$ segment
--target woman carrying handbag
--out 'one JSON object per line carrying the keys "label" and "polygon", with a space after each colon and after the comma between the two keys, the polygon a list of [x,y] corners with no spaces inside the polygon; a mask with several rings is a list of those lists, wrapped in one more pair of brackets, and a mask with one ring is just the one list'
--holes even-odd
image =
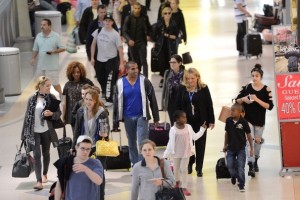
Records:
{"label": "woman carrying handbag", "polygon": [[[51,141],[55,148],[58,144],[58,138],[55,130],[53,127],[53,121],[60,120],[61,112],[58,105],[55,111],[48,108],[52,107],[53,110],[53,103],[57,102],[56,97],[50,93],[51,83],[49,79],[44,76],[40,76],[37,80],[35,87],[36,91],[33,96],[29,97],[27,108],[25,115],[21,138],[23,140],[25,140],[29,151],[33,151],[35,161],[34,165],[37,182],[37,184],[33,189],[40,190],[44,189],[42,183],[47,183],[47,176],[50,160],[50,145]],[[41,152],[43,156],[43,173],[42,171]],[[42,153],[41,151],[41,147],[42,145]]]}

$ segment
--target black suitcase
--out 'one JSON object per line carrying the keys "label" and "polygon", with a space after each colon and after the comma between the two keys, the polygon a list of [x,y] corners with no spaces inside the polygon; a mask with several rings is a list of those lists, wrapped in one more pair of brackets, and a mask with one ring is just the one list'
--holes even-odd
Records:
{"label": "black suitcase", "polygon": [[248,21],[247,19],[246,24],[247,33],[244,37],[244,54],[246,58],[247,59],[252,57],[253,56],[257,56],[257,58],[261,57],[262,53],[262,41],[261,37],[259,33],[249,33],[248,30]]}
{"label": "black suitcase", "polygon": [[231,176],[226,165],[226,162],[224,157],[219,159],[218,160],[216,166],[216,170],[215,168],[216,174],[216,179],[226,179],[231,178]]}
{"label": "black suitcase", "polygon": [[57,147],[59,158],[61,158],[69,155],[70,154],[70,150],[72,146],[72,139],[70,137],[66,137],[66,128],[64,125],[63,130],[63,138],[59,139],[58,145]]}
{"label": "black suitcase", "polygon": [[154,47],[151,49],[151,72],[160,72],[159,65],[159,61],[157,53]]}
{"label": "black suitcase", "polygon": [[[119,132],[120,136],[119,138],[120,140],[120,144],[119,149],[120,155],[116,157],[106,157],[106,170],[115,169],[128,169],[128,171],[131,167],[131,162],[129,156],[129,147],[127,146],[122,145],[121,140],[121,132]],[[112,135],[112,132],[111,133]]]}
{"label": "black suitcase", "polygon": [[59,3],[57,6],[57,10],[61,12],[62,16],[61,17],[61,24],[64,24],[62,25],[66,24],[66,13],[69,9],[70,11],[72,7],[71,3],[67,2],[61,2],[63,3]]}
{"label": "black suitcase", "polygon": [[154,123],[150,123],[149,126],[149,139],[155,142],[156,146],[167,146],[169,139],[170,123],[167,123],[166,120],[166,111],[165,114],[165,122],[161,123],[159,123],[158,127],[155,128],[155,124]]}

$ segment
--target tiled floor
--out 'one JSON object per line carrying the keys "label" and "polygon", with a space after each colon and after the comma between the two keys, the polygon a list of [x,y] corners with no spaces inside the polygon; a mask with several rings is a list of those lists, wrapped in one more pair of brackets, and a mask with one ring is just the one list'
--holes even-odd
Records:
{"label": "tiled floor", "polygon": [[[255,63],[260,63],[265,71],[264,82],[274,90],[274,76],[272,46],[263,46],[263,56],[259,59],[253,58],[249,60],[238,57],[235,48],[235,40],[236,26],[233,14],[232,1],[218,0],[186,0],[180,2],[186,21],[188,33],[188,46],[181,45],[179,51],[181,53],[190,51],[194,60],[193,64],[188,65],[185,67],[195,67],[200,70],[203,81],[208,84],[213,98],[216,119],[218,116],[222,105],[230,105],[231,99],[236,96],[241,86],[250,81],[250,71]],[[257,199],[288,200],[300,199],[299,189],[300,185],[300,179],[296,177],[280,177],[278,173],[281,167],[278,126],[275,108],[268,113],[264,136],[266,142],[262,148],[262,155],[259,161],[261,170],[255,178],[246,178],[246,193],[239,193],[236,187],[232,186],[229,180],[215,180],[215,166],[217,159],[224,154],[220,152],[222,148],[224,135],[224,124],[217,120],[215,130],[209,131],[208,135],[203,178],[197,178],[195,172],[188,177],[188,184],[193,196],[186,198],[195,200],[204,199],[212,200]],[[20,144],[20,134],[26,101],[33,92],[33,88],[31,80],[34,69],[28,64],[31,53],[22,53],[22,96],[6,98],[6,103],[0,105],[0,133],[1,137],[0,154],[0,189],[1,199],[24,200],[29,200],[47,199],[49,187],[56,178],[54,166],[50,167],[49,176],[50,182],[46,184],[44,190],[35,192],[32,188],[35,183],[35,178],[34,174],[25,179],[11,178],[11,170],[16,150],[15,146]],[[105,172],[107,179],[106,200],[130,199],[131,176],[127,170]],[[79,60],[87,66],[88,76],[96,83],[93,70],[87,61],[84,47],[82,45],[76,54],[61,53],[61,62],[62,70],[59,75],[61,84],[66,82],[64,70],[67,63],[73,60]],[[261,12],[262,4],[267,3],[271,4],[271,0],[260,1],[256,0],[248,0],[248,5],[250,12]],[[158,87],[160,77],[156,74],[149,74],[155,89],[159,103],[161,98],[161,91]],[[157,1],[153,1],[150,14],[150,21],[154,22],[158,6]],[[51,161],[54,162],[58,158],[56,149],[51,148]],[[157,154],[161,155],[163,149],[159,149]],[[68,135],[71,135],[70,127],[68,127]],[[123,143],[127,142],[123,134]],[[68,36],[65,31],[63,37]],[[59,137],[63,134],[58,131]],[[153,45],[149,44],[148,50]],[[64,27],[70,31],[71,28]]]}

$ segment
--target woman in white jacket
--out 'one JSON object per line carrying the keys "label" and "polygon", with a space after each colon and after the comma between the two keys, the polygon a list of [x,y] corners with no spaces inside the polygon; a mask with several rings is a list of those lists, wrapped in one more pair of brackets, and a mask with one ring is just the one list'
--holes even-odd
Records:
{"label": "woman in white jacket", "polygon": [[193,140],[198,140],[204,133],[207,127],[206,128],[205,121],[198,133],[194,132],[192,127],[188,124],[186,124],[187,120],[186,113],[181,110],[175,111],[173,116],[175,123],[173,127],[171,127],[169,134],[169,141],[166,149],[163,156],[164,158],[173,157],[174,163],[174,174],[176,182],[176,187],[183,188],[183,192],[186,196],[190,196],[191,194],[187,189],[187,177],[188,173],[187,169],[189,161],[189,157],[194,154],[194,147]]}

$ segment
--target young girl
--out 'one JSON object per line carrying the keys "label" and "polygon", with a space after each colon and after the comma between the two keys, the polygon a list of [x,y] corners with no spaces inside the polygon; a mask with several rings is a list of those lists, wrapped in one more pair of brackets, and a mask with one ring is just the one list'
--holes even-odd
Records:
{"label": "young girl", "polygon": [[175,111],[173,116],[175,123],[173,127],[171,127],[169,134],[169,141],[166,149],[163,156],[165,158],[172,156],[174,160],[174,174],[176,182],[176,187],[180,187],[183,188],[183,191],[186,196],[190,196],[191,194],[187,189],[187,177],[188,173],[187,169],[189,161],[190,155],[194,154],[193,141],[199,139],[204,133],[207,127],[206,128],[205,121],[198,133],[195,133],[190,125],[186,124],[187,120],[186,113],[180,110]]}

